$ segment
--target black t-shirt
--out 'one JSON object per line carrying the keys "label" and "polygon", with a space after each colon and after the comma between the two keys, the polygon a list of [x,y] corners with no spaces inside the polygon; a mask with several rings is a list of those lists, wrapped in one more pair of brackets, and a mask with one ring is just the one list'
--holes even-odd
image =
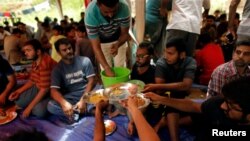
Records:
{"label": "black t-shirt", "polygon": [[12,68],[9,63],[5,60],[1,58],[0,59],[0,67],[1,65],[0,70],[0,93],[2,93],[6,87],[7,83],[8,85],[8,80],[7,76],[13,74],[14,72]]}
{"label": "black t-shirt", "polygon": [[151,65],[149,67],[147,71],[142,74],[138,74],[137,68],[138,68],[136,64],[135,64],[132,69],[131,76],[132,81],[134,79],[143,81],[145,84],[154,83],[155,81],[155,66]]}
{"label": "black t-shirt", "polygon": [[225,113],[220,107],[224,100],[223,98],[218,96],[219,97],[213,97],[207,100],[203,103],[202,104],[201,108],[202,110],[202,114],[194,116],[192,118],[194,125],[193,123],[195,129],[196,141],[208,141],[220,139],[226,137],[220,137],[212,136],[213,130],[224,131],[230,131],[230,130],[234,131],[247,130],[249,131],[249,126],[240,126],[234,121],[229,119]]}

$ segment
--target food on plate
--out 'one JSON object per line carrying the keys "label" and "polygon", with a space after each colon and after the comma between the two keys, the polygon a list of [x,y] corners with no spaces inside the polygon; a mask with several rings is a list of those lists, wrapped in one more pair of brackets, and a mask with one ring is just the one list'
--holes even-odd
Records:
{"label": "food on plate", "polygon": [[12,111],[7,111],[5,116],[0,116],[0,125],[2,125],[10,122],[16,118],[17,117],[17,113]]}
{"label": "food on plate", "polygon": [[110,95],[109,100],[116,100],[114,101],[126,99],[130,94],[130,93],[127,89],[121,88],[116,88],[112,90],[111,91],[109,95],[109,97]]}
{"label": "food on plate", "polygon": [[116,125],[114,121],[110,120],[106,120],[104,121],[105,129],[105,134],[108,135],[112,134],[115,130],[116,129]]}
{"label": "food on plate", "polygon": [[89,102],[93,104],[95,104],[102,100],[107,101],[108,99],[108,97],[100,93],[93,93],[95,94],[91,94],[89,98]]}
{"label": "food on plate", "polygon": [[122,90],[118,88],[116,88],[110,93],[113,95],[117,96],[121,94],[122,94]]}
{"label": "food on plate", "polygon": [[140,107],[144,105],[145,105],[145,98],[139,97],[141,96],[136,96],[136,103],[138,107]]}

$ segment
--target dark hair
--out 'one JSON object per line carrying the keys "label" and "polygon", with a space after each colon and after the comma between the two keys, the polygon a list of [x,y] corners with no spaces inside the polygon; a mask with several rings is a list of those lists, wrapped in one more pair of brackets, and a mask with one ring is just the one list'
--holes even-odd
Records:
{"label": "dark hair", "polygon": [[246,46],[250,46],[250,41],[248,40],[241,40],[243,41],[238,41],[236,42],[236,46],[241,46],[242,45]]}
{"label": "dark hair", "polygon": [[20,29],[16,28],[14,28],[12,32],[12,34],[22,34],[23,33]]}
{"label": "dark hair", "polygon": [[[213,42],[215,37],[212,37],[211,33],[208,32],[210,31],[202,30],[201,29],[201,33],[198,39],[198,43],[199,42],[205,45],[211,42],[212,40]],[[212,28],[211,26],[210,28]]]}
{"label": "dark hair", "polygon": [[61,35],[64,31],[64,30],[62,26],[57,25],[53,27],[53,30],[55,30],[59,32]]}
{"label": "dark hair", "polygon": [[205,18],[208,19],[213,19],[215,22],[215,16],[211,15],[209,15]]}
{"label": "dark hair", "polygon": [[45,134],[45,133],[34,130],[30,131],[26,131],[22,130],[24,131],[19,131],[13,135],[8,138],[7,141],[25,141],[23,140],[28,141],[49,141],[49,139]]}
{"label": "dark hair", "polygon": [[84,25],[80,25],[77,27],[77,31],[79,31],[85,33],[86,31],[86,29]]}
{"label": "dark hair", "polygon": [[34,49],[35,51],[40,50],[42,51],[40,52],[44,52],[45,51],[43,47],[42,46],[42,45],[39,40],[35,39],[30,39],[32,40],[28,40],[28,41],[24,43],[23,47],[29,45],[31,45]]}
{"label": "dark hair", "polygon": [[65,28],[65,33],[66,35],[73,30],[74,30],[74,27],[73,26],[69,26]]}
{"label": "dark hair", "polygon": [[250,113],[250,93],[249,95],[250,89],[250,78],[249,76],[247,77],[242,77],[238,79],[232,81],[226,84],[222,87],[222,92],[225,97],[225,99],[227,99],[235,103],[235,104],[239,104],[243,111],[243,113]]}
{"label": "dark hair", "polygon": [[60,45],[71,45],[71,43],[67,38],[64,38],[57,40],[54,44],[56,51],[59,52],[59,49]]}
{"label": "dark hair", "polygon": [[98,4],[102,4],[110,8],[114,8],[112,7],[116,6],[116,4],[120,1],[118,0],[97,0]]}
{"label": "dark hair", "polygon": [[178,53],[185,52],[186,52],[186,46],[184,40],[180,38],[175,38],[170,40],[169,40],[166,45],[166,49],[167,48],[175,47],[178,52]]}
{"label": "dark hair", "polygon": [[235,51],[237,47],[242,46],[242,45],[245,46],[249,46],[250,48],[250,41],[246,40],[241,40],[243,41],[237,41],[235,45],[233,50]]}
{"label": "dark hair", "polygon": [[149,55],[153,55],[154,53],[154,47],[152,43],[148,41],[144,41],[139,44],[139,48],[146,49],[147,49]]}

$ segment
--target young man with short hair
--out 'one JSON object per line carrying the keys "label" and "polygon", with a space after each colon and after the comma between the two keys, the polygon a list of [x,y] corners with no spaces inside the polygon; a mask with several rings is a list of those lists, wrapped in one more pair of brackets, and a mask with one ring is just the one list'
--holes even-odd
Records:
{"label": "young man with short hair", "polygon": [[154,83],[155,82],[154,77],[155,79],[155,66],[150,64],[150,62],[154,54],[154,50],[153,45],[149,42],[143,41],[145,42],[140,43],[139,47],[137,48],[136,57],[136,62],[133,67],[132,70],[131,75],[131,79],[135,79],[143,81],[146,84],[150,83]]}
{"label": "young man with short hair", "polygon": [[23,51],[27,59],[32,60],[33,60],[32,67],[29,80],[21,87],[9,95],[9,100],[14,101],[14,99],[17,107],[18,108],[24,109],[23,114],[22,112],[22,117],[26,118],[30,116],[32,114],[38,117],[43,117],[45,116],[47,112],[46,108],[48,100],[49,94],[50,79],[51,79],[50,75],[52,70],[56,64],[56,63],[49,55],[45,53],[40,42],[36,39],[32,39],[32,40],[27,41],[22,48]]}
{"label": "young man with short hair", "polygon": [[[196,64],[195,60],[191,57],[187,57],[186,54],[186,49],[184,40],[180,38],[176,38],[171,40],[166,44],[165,53],[165,57],[160,58],[157,62],[156,64],[155,79],[156,84],[150,84],[146,85],[144,91],[160,91],[164,93],[167,91],[171,92],[170,93],[169,97],[179,98],[183,98],[188,95],[187,91],[189,90],[191,86],[194,79],[196,68]],[[179,133],[178,129],[179,129],[178,125],[179,117],[179,112],[169,108],[167,108],[163,111],[165,111],[167,117],[166,122],[167,120],[171,140],[174,141],[179,140]],[[157,131],[161,123],[160,121],[155,127]],[[161,121],[166,119],[163,117]]]}
{"label": "young man with short hair", "polygon": [[85,23],[87,30],[88,36],[92,44],[93,49],[98,60],[102,68],[105,72],[107,76],[114,76],[114,73],[111,68],[112,66],[113,68],[112,61],[116,67],[123,67],[126,61],[126,46],[125,42],[129,40],[129,36],[128,32],[130,23],[130,13],[128,5],[125,0],[93,0],[88,6],[86,10],[85,17]]}

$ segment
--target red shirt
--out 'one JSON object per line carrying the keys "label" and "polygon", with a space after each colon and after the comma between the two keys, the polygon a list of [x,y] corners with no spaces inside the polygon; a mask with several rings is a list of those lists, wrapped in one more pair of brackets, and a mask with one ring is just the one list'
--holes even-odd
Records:
{"label": "red shirt", "polygon": [[197,67],[201,68],[202,70],[202,72],[199,78],[200,84],[204,85],[208,85],[208,83],[211,77],[211,75],[214,69],[221,64],[225,63],[224,62],[224,58],[223,53],[221,48],[218,44],[212,43],[208,43],[210,44],[206,44],[201,50],[196,52],[195,58],[197,62]]}
{"label": "red shirt", "polygon": [[50,87],[51,79],[51,74],[52,70],[57,63],[47,54],[44,54],[42,57],[40,64],[36,64],[36,62],[34,62],[33,61],[32,68],[30,76],[30,80],[34,82],[36,86],[40,89],[41,88],[48,88]]}

